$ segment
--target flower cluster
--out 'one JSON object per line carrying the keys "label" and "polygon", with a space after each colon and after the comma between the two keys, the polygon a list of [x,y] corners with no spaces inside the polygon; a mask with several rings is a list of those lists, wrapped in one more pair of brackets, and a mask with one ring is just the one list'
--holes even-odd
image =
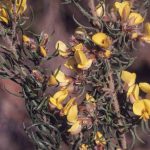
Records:
{"label": "flower cluster", "polygon": [[[16,13],[16,16],[18,16],[22,14],[26,11],[27,7],[27,1],[25,0],[18,0],[14,3],[16,4],[14,6],[10,0],[2,0],[2,2],[0,4],[0,21],[8,25],[11,21],[12,16],[11,15],[12,13]],[[9,9],[9,13],[8,11]]]}
{"label": "flower cluster", "polygon": [[[140,116],[140,119],[144,119],[145,121],[149,119],[150,117],[150,84],[145,82],[143,82],[136,84],[135,82],[136,78],[136,74],[135,73],[131,73],[127,71],[122,71],[121,76],[121,78],[124,82],[124,88],[127,92],[127,96],[132,104],[133,104],[133,110],[134,114]],[[145,96],[144,97],[139,95],[139,94],[141,91],[145,93]]]}

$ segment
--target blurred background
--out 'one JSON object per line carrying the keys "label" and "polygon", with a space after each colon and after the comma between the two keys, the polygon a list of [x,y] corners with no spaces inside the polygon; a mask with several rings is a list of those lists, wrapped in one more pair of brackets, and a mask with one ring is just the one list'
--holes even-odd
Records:
{"label": "blurred background", "polygon": [[[8,90],[16,94],[21,90],[18,86],[12,82],[8,80],[0,80],[0,98],[1,96],[0,105],[0,150],[35,150],[32,144],[26,135],[23,129],[23,122],[30,123],[30,119],[26,111],[24,100],[9,93]],[[83,25],[88,25],[87,20],[80,14],[78,10],[70,5],[62,5],[60,0],[33,0],[35,1],[28,0],[28,5],[33,9],[34,15],[34,20],[31,28],[35,32],[39,33],[43,31],[50,34],[54,33],[50,42],[49,43],[49,51],[51,54],[54,50],[55,41],[60,40],[66,42],[74,31],[77,26],[72,19],[73,14]],[[135,53],[137,60],[130,69],[131,70],[136,72],[139,81],[145,81],[150,82],[150,45],[143,45],[139,42],[138,47],[139,51]],[[145,141],[145,144],[137,143],[134,148],[136,150],[149,150],[150,148],[149,136],[147,135],[141,134],[142,139]],[[50,64],[48,68],[54,68],[56,64]],[[83,0],[83,4],[85,5],[87,4],[87,0]],[[106,0],[110,3],[113,0]],[[30,9],[28,13],[31,13]]]}

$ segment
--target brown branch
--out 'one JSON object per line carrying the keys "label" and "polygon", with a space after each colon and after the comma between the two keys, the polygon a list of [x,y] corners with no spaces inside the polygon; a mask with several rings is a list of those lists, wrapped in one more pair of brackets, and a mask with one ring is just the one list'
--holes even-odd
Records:
{"label": "brown branch", "polygon": [[[114,84],[113,74],[110,63],[108,62],[110,61],[107,61],[109,68],[110,68],[108,76],[109,78],[109,86],[113,100],[113,106],[115,111],[118,115],[118,123],[121,127],[123,126],[123,122],[121,118],[120,117],[121,112],[120,114],[120,108],[118,100],[117,95],[115,88],[115,82]],[[120,145],[123,150],[126,150],[127,148],[126,136],[124,132],[122,135],[119,135],[120,141]],[[122,129],[119,129],[120,134],[121,133],[123,132]]]}

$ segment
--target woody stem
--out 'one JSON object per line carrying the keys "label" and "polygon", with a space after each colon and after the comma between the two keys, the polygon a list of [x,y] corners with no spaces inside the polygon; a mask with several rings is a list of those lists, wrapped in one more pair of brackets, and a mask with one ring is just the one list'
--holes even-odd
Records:
{"label": "woody stem", "polygon": [[[109,79],[109,87],[111,91],[111,93],[110,93],[113,99],[113,106],[116,114],[118,114],[118,122],[119,126],[123,127],[121,126],[123,126],[123,122],[121,118],[120,117],[121,112],[120,114],[120,108],[118,100],[117,95],[115,88],[114,80],[113,77],[113,73],[110,62],[108,60],[107,62],[108,66],[110,70],[109,71],[108,75]],[[120,141],[120,145],[123,150],[127,149],[127,147],[126,136],[124,132],[123,134],[119,135]],[[122,129],[119,129],[119,133],[122,133],[123,132]]]}

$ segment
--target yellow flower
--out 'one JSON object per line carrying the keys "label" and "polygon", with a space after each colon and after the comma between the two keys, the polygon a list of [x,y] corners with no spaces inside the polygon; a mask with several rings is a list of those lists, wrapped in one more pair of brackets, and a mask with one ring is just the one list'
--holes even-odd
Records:
{"label": "yellow flower", "polygon": [[66,76],[62,71],[57,69],[56,71],[55,69],[54,75],[52,75],[50,76],[48,84],[51,85],[57,85],[59,83],[60,86],[64,86],[68,85],[71,81],[71,79]]}
{"label": "yellow flower", "polygon": [[55,44],[55,49],[58,50],[60,56],[67,57],[69,54],[67,50],[68,50],[68,48],[65,43],[61,41],[57,41],[56,46]]}
{"label": "yellow flower", "polygon": [[140,15],[142,14],[136,13],[130,13],[129,17],[128,18],[128,25],[131,26],[137,25],[141,24],[144,20],[144,18]]}
{"label": "yellow flower", "polygon": [[71,98],[67,103],[63,109],[62,108],[62,113],[63,115],[67,115],[69,111],[72,106],[72,104],[73,106],[75,102],[75,98]]}
{"label": "yellow flower", "polygon": [[96,7],[96,15],[99,17],[103,17],[101,16],[105,15],[105,3],[103,2],[101,3],[99,3]]}
{"label": "yellow flower", "polygon": [[54,94],[52,98],[51,96],[49,99],[50,104],[51,104],[58,109],[62,110],[61,109],[63,108],[62,103],[67,97],[68,95],[68,90],[67,89],[63,89],[59,91]]}
{"label": "yellow flower", "polygon": [[112,53],[111,52],[110,50],[105,50],[104,55],[105,58],[110,58]]}
{"label": "yellow flower", "polygon": [[16,3],[17,10],[17,14],[21,14],[24,13],[27,8],[27,0],[17,0]]}
{"label": "yellow flower", "polygon": [[132,26],[141,24],[144,20],[144,19],[141,15],[141,14],[135,12],[131,12],[131,6],[129,1],[125,1],[123,2],[115,2],[115,7],[118,11],[122,21],[127,23],[128,26]]}
{"label": "yellow flower", "polygon": [[101,132],[97,131],[95,136],[94,139],[96,144],[99,145],[106,145],[106,141]]}
{"label": "yellow flower", "polygon": [[148,23],[145,23],[144,28],[144,32],[146,35],[150,35],[150,22],[146,22]]}
{"label": "yellow flower", "polygon": [[54,86],[58,85],[58,81],[57,81],[55,76],[53,75],[52,74],[49,78],[48,83],[49,86]]}
{"label": "yellow flower", "polygon": [[150,35],[145,35],[141,37],[141,40],[147,43],[150,43]]}
{"label": "yellow flower", "polygon": [[100,32],[95,34],[92,36],[92,41],[97,45],[105,49],[109,48],[111,46],[112,42],[110,39],[111,38],[104,33]]}
{"label": "yellow flower", "polygon": [[86,101],[92,103],[90,102],[95,102],[95,100],[93,96],[88,94],[87,92],[86,95]]}
{"label": "yellow flower", "polygon": [[64,66],[69,69],[71,70],[75,70],[75,69],[77,65],[77,63],[74,57],[70,57],[65,63]]}
{"label": "yellow flower", "polygon": [[79,148],[79,150],[88,150],[88,145],[86,144],[82,144]]}
{"label": "yellow flower", "polygon": [[28,36],[24,35],[23,35],[22,39],[23,37],[23,42],[26,43],[30,43],[30,38]]}
{"label": "yellow flower", "polygon": [[150,94],[150,84],[145,82],[141,82],[143,83],[139,83],[139,86],[142,91],[148,94],[149,92]]}
{"label": "yellow flower", "polygon": [[150,43],[150,23],[149,22],[145,24],[144,27],[144,34],[141,38],[141,40],[143,40],[145,42]]}
{"label": "yellow flower", "polygon": [[[27,0],[16,0],[16,13],[19,14],[17,15],[22,14],[26,11],[27,7]],[[2,0],[10,10],[12,13],[13,8],[12,7],[12,2],[9,0]]]}
{"label": "yellow flower", "polygon": [[121,3],[119,2],[115,2],[115,7],[118,11],[120,16],[123,21],[126,21],[130,13],[131,7],[129,1],[125,1]]}
{"label": "yellow flower", "polygon": [[80,43],[72,47],[72,50],[75,51],[79,50],[83,50],[83,48],[84,48],[82,43]]}
{"label": "yellow flower", "polygon": [[0,5],[0,21],[6,23],[7,25],[9,21],[9,17],[6,10]]}
{"label": "yellow flower", "polygon": [[47,57],[47,53],[46,49],[42,46],[40,46],[40,52],[41,56],[46,57]]}
{"label": "yellow flower", "polygon": [[130,97],[131,102],[134,103],[134,101],[139,99],[139,87],[136,83],[135,85],[136,75],[135,73],[131,73],[127,71],[122,71],[121,75],[121,79],[124,81],[125,85],[127,88],[127,97]]}
{"label": "yellow flower", "polygon": [[75,135],[81,132],[82,127],[80,121],[76,121],[71,127],[72,128],[68,129],[68,133],[69,132],[73,135]]}
{"label": "yellow flower", "polygon": [[136,75],[135,73],[131,73],[127,71],[122,71],[121,75],[121,79],[128,85],[128,87],[132,86],[134,83],[135,85]]}
{"label": "yellow flower", "polygon": [[133,110],[134,114],[140,116],[140,119],[144,119],[145,121],[149,119],[150,117],[150,100],[146,99],[141,99],[143,100],[136,101],[133,105]]}
{"label": "yellow flower", "polygon": [[75,51],[75,52],[74,56],[77,63],[77,68],[84,70],[86,70],[91,67],[93,59],[92,61],[92,59],[88,59],[82,50],[78,49]]}
{"label": "yellow flower", "polygon": [[77,122],[78,118],[78,110],[77,103],[75,104],[73,104],[68,111],[67,116],[67,120],[69,124],[73,124]]}
{"label": "yellow flower", "polygon": [[130,87],[129,88],[127,92],[127,97],[130,97],[130,102],[133,103],[139,99],[139,86],[136,84],[135,84]]}
{"label": "yellow flower", "polygon": [[131,39],[135,39],[138,38],[139,34],[137,32],[133,32],[131,35]]}

